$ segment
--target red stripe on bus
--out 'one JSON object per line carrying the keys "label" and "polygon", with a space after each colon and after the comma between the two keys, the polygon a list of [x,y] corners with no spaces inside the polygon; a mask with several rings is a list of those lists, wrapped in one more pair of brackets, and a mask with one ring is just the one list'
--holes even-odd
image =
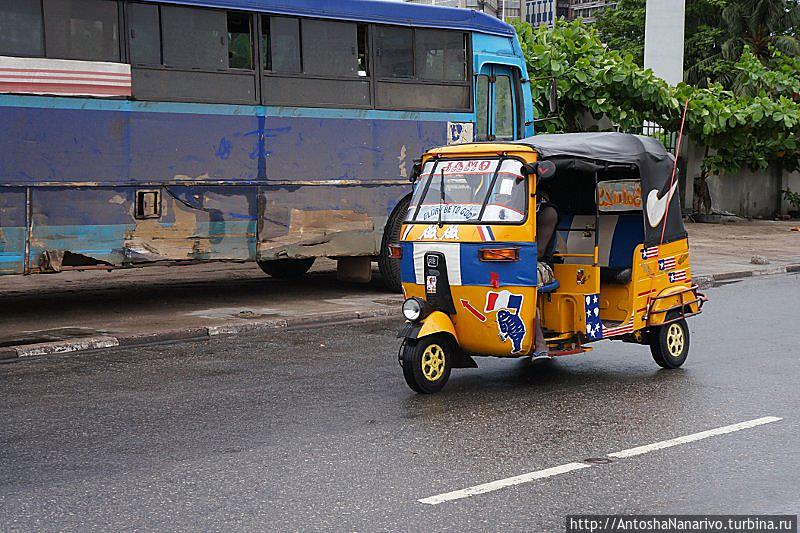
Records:
{"label": "red stripe on bus", "polygon": [[129,82],[131,78],[125,79],[121,78],[109,79],[105,79],[101,76],[97,75],[93,76],[80,77],[74,76],[70,77],[62,76],[36,76],[26,75],[4,74],[0,74],[0,79],[18,79],[27,80],[32,82],[56,80],[73,81],[86,81],[109,82],[120,83]]}
{"label": "red stripe on bus", "polygon": [[20,68],[14,68],[0,67],[0,72],[11,72],[30,73],[34,72],[39,73],[66,74],[82,74],[103,75],[119,77],[131,77],[131,73],[121,73],[97,71],[50,69]]}

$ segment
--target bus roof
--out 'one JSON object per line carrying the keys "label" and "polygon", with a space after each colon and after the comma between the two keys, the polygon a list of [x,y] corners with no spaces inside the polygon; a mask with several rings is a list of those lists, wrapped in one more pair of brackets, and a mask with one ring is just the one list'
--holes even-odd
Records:
{"label": "bus roof", "polygon": [[514,31],[511,25],[478,11],[438,6],[414,4],[396,1],[378,0],[158,0],[163,3],[264,12],[286,15],[295,15],[329,19],[458,30],[470,30],[505,36],[512,36]]}

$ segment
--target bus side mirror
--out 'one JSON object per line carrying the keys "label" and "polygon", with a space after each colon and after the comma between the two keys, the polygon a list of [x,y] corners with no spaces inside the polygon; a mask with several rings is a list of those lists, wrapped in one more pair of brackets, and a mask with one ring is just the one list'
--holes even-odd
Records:
{"label": "bus side mirror", "polygon": [[409,180],[411,183],[415,183],[419,178],[421,174],[422,170],[422,160],[415,160],[412,167],[412,171]]}
{"label": "bus side mirror", "polygon": [[550,82],[548,103],[549,107],[550,115],[556,115],[558,112],[558,92],[557,81],[554,77]]}

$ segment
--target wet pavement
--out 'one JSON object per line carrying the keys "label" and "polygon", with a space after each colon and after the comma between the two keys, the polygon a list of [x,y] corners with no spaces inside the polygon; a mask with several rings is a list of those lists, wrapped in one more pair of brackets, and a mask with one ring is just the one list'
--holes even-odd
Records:
{"label": "wet pavement", "polygon": [[[606,341],[590,354],[535,364],[522,360],[479,359],[480,369],[456,370],[442,394],[418,397],[407,388],[396,362],[398,320],[281,331],[271,334],[37,358],[0,366],[0,531],[55,530],[325,530],[348,531],[479,530],[562,531],[566,515],[574,513],[797,513],[800,508],[800,353],[796,336],[800,275],[756,278],[711,289],[705,314],[691,320],[692,350],[685,366],[677,371],[659,370],[644,347]],[[781,417],[780,421],[432,506],[417,500],[484,483],[594,458],[606,459],[609,453],[768,416]]]}

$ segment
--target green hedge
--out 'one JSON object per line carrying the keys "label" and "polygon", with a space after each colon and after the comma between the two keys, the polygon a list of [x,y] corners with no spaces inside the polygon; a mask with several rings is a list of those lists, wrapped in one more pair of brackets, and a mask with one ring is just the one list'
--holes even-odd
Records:
{"label": "green hedge", "polygon": [[797,60],[774,54],[773,63],[779,67],[770,71],[747,51],[735,66],[747,77],[751,95],[738,97],[718,84],[703,89],[681,84],[677,87],[670,87],[650,70],[639,67],[632,57],[604,47],[594,29],[581,23],[558,20],[552,29],[544,26],[535,29],[525,23],[516,23],[519,40],[528,65],[536,117],[547,117],[550,78],[557,78],[560,115],[553,120],[537,122],[538,129],[550,132],[581,130],[580,115],[589,111],[595,118],[608,117],[621,132],[641,126],[647,120],[673,131],[678,131],[684,104],[689,102],[685,134],[713,150],[717,154],[706,159],[705,164],[711,173],[733,172],[742,168],[763,169],[778,161],[786,170],[798,170],[800,160],[796,138],[800,121],[800,83]]}

